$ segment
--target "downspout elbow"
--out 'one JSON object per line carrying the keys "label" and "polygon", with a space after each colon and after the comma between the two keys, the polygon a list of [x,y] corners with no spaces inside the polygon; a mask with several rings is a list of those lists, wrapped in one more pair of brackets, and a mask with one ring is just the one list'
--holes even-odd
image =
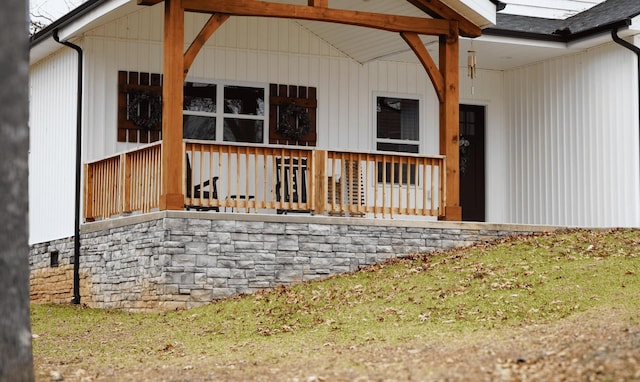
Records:
{"label": "downspout elbow", "polygon": [[618,28],[611,30],[611,35],[614,42],[631,51],[635,53],[637,57],[638,77],[638,88],[639,92],[638,96],[639,100],[639,108],[638,110],[640,118],[640,47],[637,46],[619,37],[618,32]]}
{"label": "downspout elbow", "polygon": [[80,210],[81,188],[81,170],[82,166],[81,161],[82,117],[82,100],[83,96],[82,92],[83,86],[83,51],[81,47],[67,41],[61,41],[58,33],[58,29],[53,30],[53,38],[56,42],[73,49],[78,53],[77,101],[76,120],[76,144],[75,167],[75,190],[74,213],[74,258],[73,281],[73,298],[71,302],[74,304],[80,304],[80,285],[79,272],[80,250]]}

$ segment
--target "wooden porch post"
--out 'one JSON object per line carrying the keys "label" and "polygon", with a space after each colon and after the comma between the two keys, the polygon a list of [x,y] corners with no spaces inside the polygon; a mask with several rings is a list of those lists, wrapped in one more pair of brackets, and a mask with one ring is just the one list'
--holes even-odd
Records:
{"label": "wooden porch post", "polygon": [[161,161],[162,183],[160,201],[160,210],[180,210],[184,208],[184,197],[182,183],[183,176],[182,172],[183,156],[182,147],[183,129],[182,125],[184,52],[184,9],[182,5],[182,0],[165,0],[164,39],[164,72],[162,101],[162,142]]}
{"label": "wooden porch post", "polygon": [[453,221],[462,221],[462,210],[460,203],[459,152],[459,35],[458,21],[450,21],[450,31],[448,35],[441,35],[439,39],[439,52],[440,70],[444,78],[444,87],[443,96],[440,100],[439,115],[440,126],[439,131],[440,154],[446,156],[446,203],[444,220]]}
{"label": "wooden porch post", "polygon": [[314,190],[313,194],[314,198],[314,214],[323,215],[327,207],[328,183],[327,172],[328,154],[327,150],[313,150],[313,180]]}

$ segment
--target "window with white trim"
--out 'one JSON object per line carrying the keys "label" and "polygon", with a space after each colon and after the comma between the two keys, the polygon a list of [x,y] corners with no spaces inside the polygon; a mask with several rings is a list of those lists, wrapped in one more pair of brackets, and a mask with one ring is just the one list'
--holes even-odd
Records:
{"label": "window with white trim", "polygon": [[[379,151],[390,151],[395,152],[418,153],[420,144],[419,137],[419,117],[420,103],[418,99],[380,96],[376,96],[376,149]],[[415,183],[414,171],[407,172],[407,166],[403,165],[401,174],[398,163],[394,169],[394,183],[402,182],[406,184],[408,176],[411,184]],[[391,182],[391,165],[387,163],[386,174],[386,183]],[[378,175],[378,181],[382,183],[382,164],[379,164]]]}
{"label": "window with white trim", "polygon": [[213,140],[233,142],[264,143],[265,111],[265,87],[244,86],[203,82],[186,82],[184,89],[183,124],[183,137],[190,139]]}

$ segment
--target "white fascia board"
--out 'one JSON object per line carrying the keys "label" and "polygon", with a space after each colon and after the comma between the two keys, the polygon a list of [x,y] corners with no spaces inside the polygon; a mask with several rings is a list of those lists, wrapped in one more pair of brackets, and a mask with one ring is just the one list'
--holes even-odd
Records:
{"label": "white fascia board", "polygon": [[496,14],[497,12],[495,4],[489,0],[443,0],[443,2],[472,22],[482,28],[493,26],[496,24]]}
{"label": "white fascia board", "polygon": [[548,41],[529,39],[499,36],[487,35],[483,35],[475,39],[477,41],[481,41],[485,42],[507,44],[523,46],[539,47],[543,48],[558,49],[565,49],[568,47],[566,43],[553,41]]}
{"label": "white fascia board", "polygon": [[[590,48],[607,43],[612,42],[611,31],[606,31],[599,34],[590,36],[586,38],[574,41],[567,44],[567,47],[573,49],[586,49]],[[621,29],[617,32],[619,37],[624,38],[640,34],[640,29],[632,29],[630,26],[629,28]],[[636,24],[636,28],[640,27],[640,25]]]}
{"label": "white fascia board", "polygon": [[[524,46],[536,47],[552,49],[563,49],[569,51],[578,51],[598,46],[607,43],[612,42],[611,31],[604,31],[602,33],[567,43],[561,42],[539,40],[489,35],[483,35],[475,39],[477,41]],[[618,35],[622,38],[629,37],[635,35],[640,35],[640,30],[627,28],[619,30]]]}
{"label": "white fascia board", "polygon": [[[611,42],[612,40],[610,30],[599,34],[590,36],[585,38],[567,43],[561,42],[547,41],[531,39],[486,35],[483,35],[474,40],[479,41],[524,46],[545,48],[552,49],[561,49],[569,51],[578,51],[594,47]],[[640,34],[640,31],[635,31],[628,29],[623,29],[619,31],[619,36],[623,38],[638,34]]]}

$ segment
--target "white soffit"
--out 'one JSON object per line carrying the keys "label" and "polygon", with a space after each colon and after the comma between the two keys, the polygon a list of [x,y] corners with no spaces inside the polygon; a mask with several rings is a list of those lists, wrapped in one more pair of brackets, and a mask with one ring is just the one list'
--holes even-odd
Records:
{"label": "white soffit", "polygon": [[112,21],[141,9],[141,7],[137,5],[136,1],[126,0],[118,0],[116,1],[110,1],[101,6],[96,8],[64,27],[60,32],[60,38],[63,40],[81,35],[85,32],[105,23]]}
{"label": "white soffit", "polygon": [[589,9],[605,1],[606,0],[501,0],[501,2],[506,4],[505,9],[499,12],[502,13],[551,19],[565,19],[572,16]]}
{"label": "white soffit", "polygon": [[470,21],[482,28],[492,26],[496,24],[496,5],[492,2],[488,0],[442,0],[442,2],[446,4],[451,8]]}
{"label": "white soffit", "polygon": [[[298,20],[296,21],[309,31],[360,63],[364,63],[408,48],[407,44],[403,41],[399,34],[375,29],[331,23]],[[408,16],[431,18],[422,11],[418,9],[405,0],[356,0],[352,1],[330,2],[332,8],[346,9],[385,14],[392,14]],[[306,4],[306,0],[301,1]]]}

